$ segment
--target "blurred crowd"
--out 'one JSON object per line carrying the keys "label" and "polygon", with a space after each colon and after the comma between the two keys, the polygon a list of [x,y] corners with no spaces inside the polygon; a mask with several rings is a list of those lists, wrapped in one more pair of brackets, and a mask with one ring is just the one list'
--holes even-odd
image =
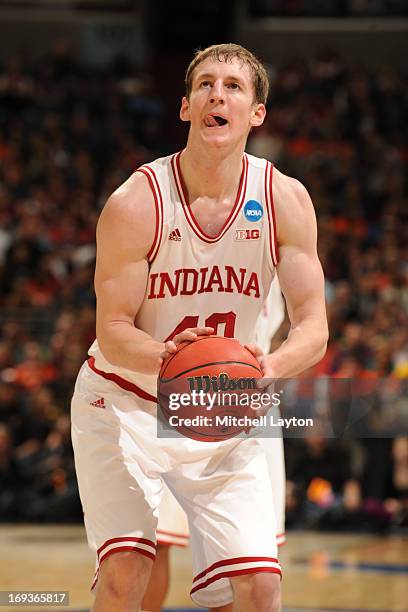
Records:
{"label": "blurred crowd", "polygon": [[394,438],[366,438],[350,441],[331,440],[326,437],[313,436],[298,440],[285,440],[285,455],[287,481],[286,490],[286,525],[288,530],[296,528],[354,531],[396,532],[408,529],[408,439],[405,435]]}
{"label": "blurred crowd", "polygon": [[[103,71],[90,71],[79,64],[62,41],[49,56],[33,61],[13,56],[0,64],[0,520],[61,521],[82,520],[69,434],[69,404],[75,378],[95,334],[93,275],[95,253],[94,236],[98,214],[109,194],[140,164],[171,152],[176,145],[165,136],[166,106],[156,92],[156,79],[120,58]],[[252,134],[248,151],[272,160],[282,171],[304,181],[314,201],[319,223],[319,251],[325,273],[331,335],[327,357],[309,374],[339,377],[408,377],[408,290],[407,123],[408,107],[407,76],[388,66],[372,74],[358,66],[345,66],[334,53],[326,51],[309,63],[294,59],[282,68],[269,67],[272,85],[266,125]],[[406,524],[408,508],[408,451],[406,438],[336,442],[324,439],[287,441],[289,525],[321,527],[367,525],[372,529]]]}
{"label": "blurred crowd", "polygon": [[325,16],[336,17],[391,17],[407,15],[408,9],[405,0],[249,0],[249,9],[252,15],[256,17],[266,17],[270,16],[319,17]]}

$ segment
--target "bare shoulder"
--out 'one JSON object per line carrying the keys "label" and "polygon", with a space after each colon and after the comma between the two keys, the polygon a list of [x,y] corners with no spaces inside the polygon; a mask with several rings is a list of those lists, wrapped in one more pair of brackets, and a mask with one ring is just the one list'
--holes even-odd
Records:
{"label": "bare shoulder", "polygon": [[297,242],[301,236],[312,244],[316,242],[316,218],[314,208],[309,194],[306,188],[301,182],[294,178],[284,174],[274,167],[273,174],[273,195],[276,218],[278,240],[280,244],[290,243],[293,239]]}
{"label": "bare shoulder", "polygon": [[307,194],[307,190],[305,186],[299,181],[291,176],[284,174],[275,166],[273,168],[273,186],[280,195],[290,195],[296,197],[301,197]]}
{"label": "bare shoulder", "polygon": [[306,187],[298,180],[294,178],[284,174],[275,167],[273,168],[273,192],[275,205],[281,209],[288,208],[297,210],[300,212],[302,208],[311,209],[312,203]]}
{"label": "bare shoulder", "polygon": [[116,249],[122,247],[136,249],[140,258],[147,254],[154,239],[156,227],[156,215],[154,198],[146,177],[141,172],[135,172],[109,197],[100,215],[97,228],[97,236],[98,248],[101,243],[114,245]]}

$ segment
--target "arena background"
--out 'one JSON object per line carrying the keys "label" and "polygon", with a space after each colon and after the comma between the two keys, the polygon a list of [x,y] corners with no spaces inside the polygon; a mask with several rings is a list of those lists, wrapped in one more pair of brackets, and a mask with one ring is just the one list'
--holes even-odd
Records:
{"label": "arena background", "polygon": [[[331,339],[326,357],[307,376],[408,379],[408,349],[407,64],[408,4],[403,0],[257,0],[201,3],[124,0],[2,0],[0,12],[0,590],[70,590],[70,611],[89,608],[88,580],[92,574],[92,554],[87,552],[70,442],[69,404],[75,378],[94,336],[94,232],[98,215],[109,194],[139,165],[182,147],[187,131],[177,118],[185,68],[194,50],[215,42],[234,41],[248,46],[267,63],[272,85],[266,124],[252,134],[247,151],[272,160],[280,170],[303,181],[313,198],[319,225],[319,252],[327,280],[326,289]],[[284,601],[288,609],[408,610],[408,433],[402,429],[399,436],[335,439],[286,439],[288,544],[282,555],[285,564]],[[189,606],[189,552],[175,550],[173,583],[169,606]],[[276,346],[288,332],[286,321],[272,344]],[[407,414],[406,394],[401,396],[400,410]]]}

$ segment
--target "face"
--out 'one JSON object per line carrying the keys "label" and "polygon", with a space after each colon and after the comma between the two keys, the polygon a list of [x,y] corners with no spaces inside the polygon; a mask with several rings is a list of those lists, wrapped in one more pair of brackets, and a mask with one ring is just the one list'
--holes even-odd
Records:
{"label": "face", "polygon": [[254,90],[249,68],[236,59],[231,62],[222,62],[208,58],[196,67],[193,74],[192,88],[189,100],[183,98],[180,114],[181,120],[191,122],[189,139],[198,139],[207,145],[222,146],[234,145],[241,141],[244,147],[250,128],[260,126],[263,122],[266,114],[265,105],[254,102]]}

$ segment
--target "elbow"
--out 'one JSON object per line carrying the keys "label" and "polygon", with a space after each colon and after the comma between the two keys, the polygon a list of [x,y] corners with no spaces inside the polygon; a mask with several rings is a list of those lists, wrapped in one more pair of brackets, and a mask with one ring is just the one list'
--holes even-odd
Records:
{"label": "elbow", "polygon": [[116,358],[114,347],[103,334],[97,334],[97,339],[99,348],[103,356],[107,361],[113,365],[117,365],[115,362],[115,356]]}
{"label": "elbow", "polygon": [[329,333],[327,327],[326,328],[326,329],[322,331],[322,332],[319,338],[319,343],[318,348],[316,352],[316,363],[320,361],[324,356],[326,354],[328,343],[329,337]]}
{"label": "elbow", "polygon": [[105,359],[106,360],[113,365],[120,365],[116,363],[117,359],[117,348],[114,339],[111,334],[108,326],[102,325],[100,321],[97,320],[96,331],[96,337],[98,344],[99,349]]}
{"label": "elbow", "polygon": [[317,353],[316,356],[316,363],[318,363],[323,358],[326,353],[327,349],[327,340],[326,342],[320,349]]}

